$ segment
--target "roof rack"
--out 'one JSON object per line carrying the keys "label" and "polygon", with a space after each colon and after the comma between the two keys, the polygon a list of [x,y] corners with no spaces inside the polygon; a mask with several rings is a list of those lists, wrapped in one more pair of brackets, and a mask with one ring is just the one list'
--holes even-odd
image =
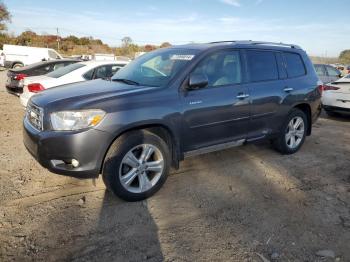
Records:
{"label": "roof rack", "polygon": [[246,40],[234,40],[232,41],[228,40],[226,41],[222,41],[210,42],[210,44],[225,43],[245,44],[258,45],[267,45],[288,47],[296,49],[301,49],[301,47],[297,45],[291,44],[287,44],[280,42],[281,43],[271,42],[258,41]]}

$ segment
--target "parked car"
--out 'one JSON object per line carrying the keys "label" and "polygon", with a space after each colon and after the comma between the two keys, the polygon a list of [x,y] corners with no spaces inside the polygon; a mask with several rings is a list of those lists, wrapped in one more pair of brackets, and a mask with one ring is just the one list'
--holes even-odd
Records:
{"label": "parked car", "polygon": [[339,113],[350,113],[350,75],[347,76],[329,84],[325,85],[323,89],[322,100],[323,107],[326,113],[331,116],[337,115]]}
{"label": "parked car", "polygon": [[18,68],[13,69],[9,69],[7,73],[7,77],[6,88],[9,93],[14,94],[19,96],[23,92],[24,78],[28,77],[33,76],[43,75],[63,67],[77,62],[82,61],[77,59],[61,59],[57,60],[54,60],[39,62],[26,66]]}
{"label": "parked car", "polygon": [[25,108],[27,105],[28,99],[33,95],[46,89],[63,85],[67,84],[102,78],[106,79],[112,77],[117,71],[128,63],[124,61],[86,61],[72,64],[49,73],[44,75],[38,76],[28,77],[24,79],[24,85],[23,92],[20,96],[21,103]]}
{"label": "parked car", "polygon": [[4,67],[5,65],[5,55],[3,51],[4,50],[0,50],[0,67]]}
{"label": "parked car", "polygon": [[3,52],[5,56],[4,66],[7,68],[16,68],[32,64],[41,61],[60,59],[63,57],[53,49],[47,48],[32,47],[26,46],[13,45],[3,44]]}
{"label": "parked car", "polygon": [[306,137],[311,134],[313,125],[321,111],[321,98],[322,86],[306,53],[300,47],[293,45],[248,41],[233,41],[179,46],[161,49],[142,55],[117,72],[110,81],[96,80],[51,89],[33,96],[28,104],[26,116],[24,120],[24,143],[29,152],[46,168],[55,173],[82,178],[97,178],[101,172],[105,185],[118,196],[129,201],[142,200],[154,194],[166,180],[170,167],[178,168],[180,161],[187,157],[236,146],[263,139],[271,140],[275,148],[283,154],[293,154],[300,149]]}
{"label": "parked car", "polygon": [[350,74],[350,65],[346,66],[346,67],[345,71],[346,69],[346,74]]}
{"label": "parked car", "polygon": [[113,54],[105,54],[97,53],[93,55],[92,54],[92,59],[98,61],[114,61],[115,59],[115,55]]}
{"label": "parked car", "polygon": [[324,64],[315,64],[314,66],[317,74],[321,81],[326,84],[334,81],[342,77],[342,73],[337,69],[332,66]]}

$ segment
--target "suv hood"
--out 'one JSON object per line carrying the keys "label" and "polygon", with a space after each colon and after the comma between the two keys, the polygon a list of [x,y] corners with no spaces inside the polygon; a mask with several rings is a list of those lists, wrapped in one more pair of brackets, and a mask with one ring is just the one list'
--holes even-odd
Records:
{"label": "suv hood", "polygon": [[75,105],[90,104],[101,100],[123,95],[129,94],[136,93],[146,90],[155,89],[154,87],[150,87],[136,86],[125,84],[124,83],[98,79],[90,81],[76,83],[59,86],[48,89],[44,91],[33,96],[31,99],[32,102],[37,105],[44,108],[50,105],[56,104],[57,106],[68,110]]}

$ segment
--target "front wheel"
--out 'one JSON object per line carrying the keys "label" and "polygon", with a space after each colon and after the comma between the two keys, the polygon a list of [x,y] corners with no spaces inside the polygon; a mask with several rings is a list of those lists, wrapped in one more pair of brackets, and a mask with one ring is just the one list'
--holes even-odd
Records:
{"label": "front wheel", "polygon": [[110,148],[104,161],[103,174],[103,180],[107,188],[119,197],[127,201],[137,201],[145,199],[157,192],[164,183],[168,175],[170,164],[170,154],[168,146],[163,139],[152,133],[145,131],[132,131],[134,132],[124,134],[115,141]]}
{"label": "front wheel", "polygon": [[298,109],[293,109],[287,118],[278,137],[273,141],[274,146],[280,153],[285,154],[292,154],[296,152],[300,149],[303,144],[305,140],[308,123],[307,118],[304,112]]}

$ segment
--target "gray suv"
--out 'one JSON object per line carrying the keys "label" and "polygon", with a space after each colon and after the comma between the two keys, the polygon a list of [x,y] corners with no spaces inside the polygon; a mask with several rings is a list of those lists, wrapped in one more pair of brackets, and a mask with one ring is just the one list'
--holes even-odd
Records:
{"label": "gray suv", "polygon": [[179,168],[179,162],[186,157],[206,153],[263,139],[269,139],[277,150],[283,154],[291,154],[297,152],[304,142],[306,136],[311,135],[312,125],[320,115],[322,86],[308,57],[302,49],[295,45],[248,41],[227,41],[204,44],[194,44],[160,49],[141,56],[119,71],[109,80],[97,80],[52,88],[33,96],[29,102],[24,120],[24,145],[41,165],[54,173],[81,178],[96,178],[101,174],[107,187],[118,196],[128,201],[142,200],[154,194],[165,183],[170,167]]}

